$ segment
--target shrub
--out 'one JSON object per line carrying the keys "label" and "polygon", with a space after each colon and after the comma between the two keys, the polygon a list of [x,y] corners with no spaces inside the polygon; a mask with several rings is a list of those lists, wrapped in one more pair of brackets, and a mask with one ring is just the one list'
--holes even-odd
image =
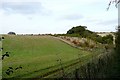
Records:
{"label": "shrub", "polygon": [[73,40],[72,43],[74,43],[76,45],[79,43],[75,40]]}
{"label": "shrub", "polygon": [[10,32],[7,34],[12,35],[16,35],[16,33],[14,32]]}
{"label": "shrub", "polygon": [[117,53],[120,53],[120,26],[118,26],[118,30],[116,34],[116,39],[115,44],[116,42],[116,47],[117,51],[116,49]]}
{"label": "shrub", "polygon": [[89,47],[89,42],[85,40],[85,42],[84,43],[86,47]]}
{"label": "shrub", "polygon": [[108,35],[103,37],[102,36],[103,44],[112,44],[113,42],[113,36],[112,35]]}
{"label": "shrub", "polygon": [[95,46],[95,44],[91,44],[90,43],[89,48],[94,48]]}

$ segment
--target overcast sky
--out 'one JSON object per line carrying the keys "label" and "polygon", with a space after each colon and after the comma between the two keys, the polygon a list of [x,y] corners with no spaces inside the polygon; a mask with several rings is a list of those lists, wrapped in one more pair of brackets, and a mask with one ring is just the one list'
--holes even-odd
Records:
{"label": "overcast sky", "polygon": [[106,9],[108,6],[109,0],[0,0],[0,33],[7,33],[11,31],[18,33],[16,34],[31,33],[35,34],[44,33],[66,33],[67,31],[68,30],[74,26],[82,25],[83,26],[87,26],[87,30],[88,29],[92,31],[98,31],[107,32],[116,31],[115,27],[117,26],[118,22],[118,9],[113,6],[115,5],[110,6],[110,8],[108,12]]}

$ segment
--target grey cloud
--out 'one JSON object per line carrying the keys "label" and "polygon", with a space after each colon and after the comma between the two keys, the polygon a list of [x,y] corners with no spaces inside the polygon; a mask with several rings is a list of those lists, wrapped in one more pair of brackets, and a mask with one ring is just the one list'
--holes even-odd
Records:
{"label": "grey cloud", "polygon": [[2,5],[1,10],[2,8],[5,12],[10,13],[15,13],[28,14],[40,13],[44,13],[43,14],[47,12],[47,10],[45,10],[45,9],[41,4],[40,2],[3,2]]}

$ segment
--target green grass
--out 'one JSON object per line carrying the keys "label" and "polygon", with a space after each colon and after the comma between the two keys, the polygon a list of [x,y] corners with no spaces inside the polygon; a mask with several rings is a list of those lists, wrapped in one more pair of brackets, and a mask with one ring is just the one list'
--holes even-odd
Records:
{"label": "green grass", "polygon": [[[0,60],[0,79],[2,79],[2,60]],[[2,39],[0,42],[0,48],[2,48]],[[2,56],[2,51],[0,51],[0,56]],[[3,35],[0,35],[0,39],[2,36]]]}
{"label": "green grass", "polygon": [[[11,52],[9,58],[6,57],[3,61],[3,73],[2,71],[3,78],[14,77],[24,77],[31,78],[39,76],[44,73],[52,70],[59,67],[59,62],[56,61],[60,58],[64,64],[68,64],[72,63],[69,61],[73,60],[78,59],[78,56],[82,57],[81,60],[86,61],[90,60],[92,56],[93,55],[97,55],[99,54],[94,54],[90,52],[81,50],[70,46],[71,45],[66,44],[63,42],[59,40],[52,37],[46,36],[20,36],[8,35],[4,35],[5,39],[3,42],[3,46],[4,50],[3,49],[3,54],[7,51]],[[19,70],[18,70],[13,73],[9,77],[5,72],[10,66],[14,68],[15,68],[21,65],[24,68]],[[54,68],[46,69],[47,68],[52,66],[56,66]]]}

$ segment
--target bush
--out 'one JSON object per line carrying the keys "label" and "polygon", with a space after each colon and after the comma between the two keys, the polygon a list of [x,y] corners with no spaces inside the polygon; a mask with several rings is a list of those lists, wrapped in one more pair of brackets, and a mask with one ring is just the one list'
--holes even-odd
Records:
{"label": "bush", "polygon": [[89,42],[87,41],[84,42],[85,46],[85,47],[89,47]]}
{"label": "bush", "polygon": [[80,44],[79,41],[75,40],[74,40],[71,42],[78,46]]}
{"label": "bush", "polygon": [[7,34],[12,35],[16,35],[16,33],[14,32],[10,32]]}
{"label": "bush", "polygon": [[90,43],[89,48],[94,48],[95,46],[95,44],[91,44]]}
{"label": "bush", "polygon": [[101,39],[103,40],[103,44],[112,44],[113,42],[113,36],[111,35],[107,35],[108,36],[105,36]]}
{"label": "bush", "polygon": [[80,26],[82,25],[71,28],[68,32],[67,30],[67,34],[81,34],[85,31],[87,27],[85,26]]}
{"label": "bush", "polygon": [[118,28],[118,32],[116,34],[116,39],[115,44],[116,42],[116,47],[117,51],[116,49],[117,53],[120,53],[120,25]]}

